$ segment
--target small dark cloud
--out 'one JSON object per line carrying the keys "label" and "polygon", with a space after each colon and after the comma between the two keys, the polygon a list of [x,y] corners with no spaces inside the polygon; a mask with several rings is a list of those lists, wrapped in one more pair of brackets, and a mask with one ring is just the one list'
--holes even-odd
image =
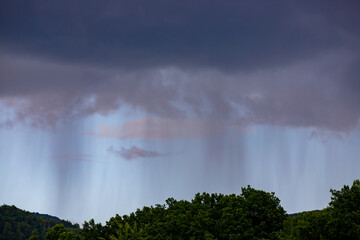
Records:
{"label": "small dark cloud", "polygon": [[163,154],[153,151],[149,151],[141,149],[135,146],[130,147],[132,148],[127,149],[123,147],[119,150],[114,149],[114,147],[112,146],[110,146],[107,151],[117,156],[119,156],[127,160],[131,160],[139,158],[152,158],[169,156],[169,154]]}

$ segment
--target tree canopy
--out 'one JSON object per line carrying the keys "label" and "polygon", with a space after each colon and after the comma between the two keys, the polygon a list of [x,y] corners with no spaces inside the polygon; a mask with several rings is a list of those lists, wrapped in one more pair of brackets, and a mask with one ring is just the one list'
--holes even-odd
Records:
{"label": "tree canopy", "polygon": [[277,234],[282,228],[282,224],[287,216],[285,211],[280,205],[280,200],[274,194],[254,189],[249,186],[246,188],[242,188],[242,193],[238,195],[233,194],[229,195],[217,194],[199,193],[190,201],[182,200],[178,201],[172,198],[167,199],[165,204],[152,207],[144,207],[143,209],[122,217],[118,216],[110,219],[103,228],[101,235],[106,239],[276,239]]}
{"label": "tree canopy", "polygon": [[63,224],[66,228],[73,229],[79,228],[79,224],[73,224],[68,221],[60,220],[59,218],[48,215],[28,212],[20,209],[14,206],[2,205],[0,208],[0,240],[27,240],[31,236],[38,236],[41,240],[45,239],[45,233],[52,227],[59,223]]}
{"label": "tree canopy", "polygon": [[346,185],[340,190],[331,189],[330,191],[332,195],[328,207],[320,211],[313,211],[300,214],[285,221],[283,230],[279,236],[282,239],[312,239],[317,240],[317,239],[340,240],[356,240],[360,239],[360,181],[356,179],[351,187]]}
{"label": "tree canopy", "polygon": [[242,189],[239,195],[234,194],[226,195],[214,193],[197,193],[191,201],[168,198],[165,203],[143,208],[127,215],[112,217],[104,226],[93,219],[84,223],[81,229],[67,221],[62,221],[55,217],[47,215],[30,213],[19,209],[14,206],[3,205],[0,209],[0,240],[24,239],[37,240],[112,240],[145,239],[150,240],[161,239],[178,240],[182,239],[211,240],[215,239],[260,240],[290,239],[295,240],[320,240],[324,239],[331,240],[360,240],[360,180],[355,180],[350,188],[346,185],[340,190],[330,189],[331,199],[328,206],[322,210],[318,210],[288,215],[280,204],[280,200],[274,194],[248,187]]}

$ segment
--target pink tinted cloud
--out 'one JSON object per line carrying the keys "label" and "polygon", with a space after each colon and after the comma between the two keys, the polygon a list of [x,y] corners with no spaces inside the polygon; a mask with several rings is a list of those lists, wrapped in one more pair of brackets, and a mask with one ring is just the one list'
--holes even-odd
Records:
{"label": "pink tinted cloud", "polygon": [[134,120],[130,120],[119,126],[102,125],[94,132],[89,132],[88,134],[98,137],[105,138],[126,138],[149,139],[170,139],[193,138],[197,138],[206,137],[222,133],[227,130],[226,126],[219,122],[202,120],[200,119],[178,119],[144,118]]}
{"label": "pink tinted cloud", "polygon": [[139,158],[152,158],[169,156],[169,154],[162,154],[154,151],[150,151],[139,148],[135,146],[132,146],[132,147],[128,149],[123,147],[119,150],[114,149],[114,147],[112,146],[110,146],[107,151],[117,156],[119,156],[127,160],[131,160]]}
{"label": "pink tinted cloud", "polygon": [[34,127],[47,128],[55,128],[60,123],[96,114],[107,115],[118,110],[124,105],[130,106],[134,109],[159,115],[176,116],[182,115],[181,111],[170,104],[177,96],[175,87],[163,85],[160,71],[154,70],[139,70],[135,72],[121,69],[103,69],[99,67],[60,63],[12,55],[1,55],[0,60],[0,103],[7,109],[13,111],[14,118],[10,119],[14,122],[28,123]]}
{"label": "pink tinted cloud", "polygon": [[[153,119],[131,121],[123,126],[102,126],[92,135],[116,138],[176,138],[209,136],[230,126],[239,118],[251,124],[260,124],[321,129],[342,132],[349,132],[359,125],[360,116],[359,73],[359,58],[346,51],[334,51],[309,60],[272,69],[260,69],[256,71],[242,72],[233,71],[225,72],[202,69],[183,69],[171,67],[148,69],[122,69],[49,62],[16,56],[0,56],[0,103],[13,113],[14,117],[1,127],[8,127],[17,122],[29,124],[35,127],[54,128],[60,123],[96,114],[106,115],[122,110],[122,105],[153,117]],[[192,116],[191,120],[185,117]]]}

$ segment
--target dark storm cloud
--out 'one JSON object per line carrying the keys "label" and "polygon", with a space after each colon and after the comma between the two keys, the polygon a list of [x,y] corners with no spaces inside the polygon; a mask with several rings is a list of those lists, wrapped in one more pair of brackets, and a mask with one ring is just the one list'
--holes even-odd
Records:
{"label": "dark storm cloud", "polygon": [[356,24],[360,21],[356,9],[358,4],[354,1],[339,2],[323,1],[319,4],[310,4],[305,1],[176,1],[148,1],[144,0],[132,1],[17,1],[2,1],[1,6],[0,37],[3,47],[11,50],[36,54],[65,61],[81,62],[128,67],[150,67],[168,65],[195,67],[207,67],[245,69],[268,66],[295,61],[343,44],[348,44],[343,34],[360,34]]}
{"label": "dark storm cloud", "polygon": [[360,48],[360,31],[358,27],[360,20],[358,1],[150,1],[40,1],[1,1],[0,9],[0,101],[5,107],[14,111],[15,119],[37,126],[56,126],[59,121],[83,117],[97,113],[106,115],[124,106],[129,106],[166,119],[172,122],[188,118],[206,119],[218,126],[254,123],[302,127],[311,127],[328,130],[349,131],[358,125],[360,116],[359,52]]}
{"label": "dark storm cloud", "polygon": [[153,151],[149,151],[141,149],[135,146],[130,147],[132,148],[127,149],[123,147],[121,150],[117,150],[110,146],[107,151],[123,158],[127,160],[131,160],[139,158],[147,158],[164,157],[170,155],[168,154],[161,154]]}

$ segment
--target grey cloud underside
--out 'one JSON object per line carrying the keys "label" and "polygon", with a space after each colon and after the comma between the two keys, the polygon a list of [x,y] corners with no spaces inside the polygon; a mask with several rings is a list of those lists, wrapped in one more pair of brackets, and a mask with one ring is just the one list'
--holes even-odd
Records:
{"label": "grey cloud underside", "polygon": [[[360,116],[360,31],[358,27],[360,7],[358,1],[195,1],[35,1],[1,1],[0,9],[0,102],[15,112],[15,119],[24,121],[29,120],[35,126],[55,126],[59,121],[91,115],[95,113],[108,114],[126,105],[160,117],[181,119],[191,116],[231,124],[257,123],[301,127],[311,127],[339,131],[349,131],[358,125]],[[11,119],[5,119],[1,122],[12,125]]]}
{"label": "grey cloud underside", "polygon": [[143,1],[108,1],[104,2],[94,1],[7,1],[1,3],[0,38],[2,45],[13,51],[26,52],[30,54],[39,54],[45,57],[54,58],[64,61],[83,62],[132,68],[155,67],[169,65],[188,67],[213,67],[223,69],[240,69],[244,70],[287,63],[312,56],[329,49],[351,44],[342,34],[346,34],[359,36],[359,31],[355,24],[360,21],[356,9],[358,5],[354,0],[336,4],[325,1],[320,4],[310,4],[305,1],[190,1]]}

